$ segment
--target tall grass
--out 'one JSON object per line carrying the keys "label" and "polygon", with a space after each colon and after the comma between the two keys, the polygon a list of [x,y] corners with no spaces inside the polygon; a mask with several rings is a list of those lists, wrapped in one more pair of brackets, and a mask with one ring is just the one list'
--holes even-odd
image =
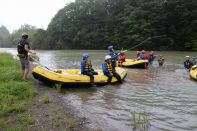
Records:
{"label": "tall grass", "polygon": [[132,126],[134,130],[139,129],[141,131],[147,130],[150,126],[149,116],[146,112],[142,112],[130,111],[132,119],[131,123],[131,127]]}
{"label": "tall grass", "polygon": [[[13,59],[12,55],[5,53],[0,53],[0,118],[2,118],[2,117],[6,119],[7,116],[7,119],[10,115],[24,112],[27,110],[27,103],[36,93],[36,91],[34,87],[33,86],[32,82],[26,82],[22,81],[21,70],[21,68],[19,63],[20,62]],[[1,124],[0,127],[1,129]]]}

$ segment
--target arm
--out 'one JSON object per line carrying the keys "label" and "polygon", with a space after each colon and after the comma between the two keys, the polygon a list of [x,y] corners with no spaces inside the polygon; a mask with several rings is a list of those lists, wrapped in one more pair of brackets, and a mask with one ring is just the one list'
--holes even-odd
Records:
{"label": "arm", "polygon": [[24,49],[29,53],[34,54],[36,54],[32,52],[29,48],[28,44],[25,44],[25,48]]}
{"label": "arm", "polygon": [[84,61],[82,61],[81,64],[81,73],[83,73],[85,68],[85,64],[86,65]]}
{"label": "arm", "polygon": [[105,64],[102,64],[102,67],[103,73],[109,73],[107,69]]}

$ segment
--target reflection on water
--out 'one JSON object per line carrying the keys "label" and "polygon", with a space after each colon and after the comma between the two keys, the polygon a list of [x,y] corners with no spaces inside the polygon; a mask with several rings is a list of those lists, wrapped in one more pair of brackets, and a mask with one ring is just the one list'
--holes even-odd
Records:
{"label": "reflection on water", "polygon": [[[185,55],[196,55],[196,53],[178,52],[156,52],[165,56],[166,61],[163,67],[158,67],[157,62],[154,63],[152,67],[147,70],[139,69],[128,69],[128,74],[123,84],[118,84],[111,86],[106,86],[94,88],[82,88],[78,87],[74,88],[64,88],[64,94],[65,104],[70,105],[71,108],[77,112],[79,116],[83,116],[88,118],[90,122],[89,126],[96,129],[111,130],[132,130],[131,123],[131,116],[130,111],[144,112],[144,111],[150,114],[150,120],[151,126],[149,130],[176,130],[180,131],[189,130],[197,130],[197,82],[188,79],[188,77],[185,72],[182,65]],[[51,68],[80,68],[81,54],[86,52],[90,52],[90,55],[93,60],[94,68],[101,68],[101,65],[104,60],[104,56],[108,53],[105,51],[71,51],[63,50],[61,51],[38,51],[38,55],[40,56],[42,64],[43,64]],[[133,55],[134,57],[135,52],[129,52],[128,57]],[[13,49],[6,49],[9,52],[14,52]],[[0,51],[6,51],[4,49],[0,49]]]}

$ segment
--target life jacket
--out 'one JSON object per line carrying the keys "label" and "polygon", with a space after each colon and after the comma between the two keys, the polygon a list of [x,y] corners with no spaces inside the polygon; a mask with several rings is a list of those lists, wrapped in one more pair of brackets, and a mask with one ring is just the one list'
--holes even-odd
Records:
{"label": "life jacket", "polygon": [[85,71],[91,71],[92,67],[92,66],[91,62],[86,62]]}
{"label": "life jacket", "polygon": [[143,59],[146,60],[147,59],[147,55],[145,54],[143,54]]}
{"label": "life jacket", "polygon": [[149,55],[149,59],[148,57],[149,61],[153,61],[153,55]]}
{"label": "life jacket", "polygon": [[185,61],[186,68],[188,68],[189,69],[191,65],[190,61]]}
{"label": "life jacket", "polygon": [[120,60],[125,60],[126,59],[126,55],[124,54],[125,55],[120,55]]}
{"label": "life jacket", "polygon": [[112,66],[111,64],[106,62],[105,65],[106,63],[106,67],[108,71],[108,72],[112,73],[112,69],[113,71]]}

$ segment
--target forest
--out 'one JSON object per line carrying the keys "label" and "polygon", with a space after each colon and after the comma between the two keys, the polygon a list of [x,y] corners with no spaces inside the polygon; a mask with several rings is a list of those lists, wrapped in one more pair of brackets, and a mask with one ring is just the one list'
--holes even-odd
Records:
{"label": "forest", "polygon": [[25,31],[29,33],[32,46],[35,49],[106,49],[107,46],[112,44],[118,49],[128,49],[149,38],[152,38],[141,46],[136,49],[157,50],[164,50],[197,51],[197,2],[194,0],[75,0],[75,2],[71,3],[60,9],[54,17],[53,17],[46,30],[40,29],[30,25],[24,25],[19,29],[10,34],[4,26],[0,27],[0,46],[16,46],[17,42],[20,38],[21,33]]}

